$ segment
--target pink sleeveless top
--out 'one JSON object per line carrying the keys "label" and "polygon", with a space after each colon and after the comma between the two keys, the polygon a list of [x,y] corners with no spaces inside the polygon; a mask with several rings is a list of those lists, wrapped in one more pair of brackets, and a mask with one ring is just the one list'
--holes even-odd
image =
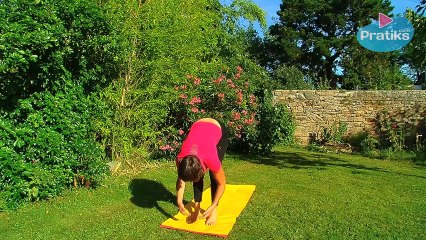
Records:
{"label": "pink sleeveless top", "polygon": [[184,141],[181,148],[180,152],[177,156],[177,160],[176,164],[178,164],[182,158],[188,155],[193,155],[197,156],[200,160],[204,171],[208,169],[213,172],[218,172],[221,167],[221,163],[218,157],[216,145],[217,145],[222,135],[221,128],[213,123],[209,122],[197,122],[192,125],[188,135]]}

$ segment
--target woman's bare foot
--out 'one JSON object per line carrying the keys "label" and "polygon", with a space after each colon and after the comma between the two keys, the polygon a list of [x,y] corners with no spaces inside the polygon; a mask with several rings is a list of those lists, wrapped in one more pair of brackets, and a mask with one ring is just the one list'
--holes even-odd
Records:
{"label": "woman's bare foot", "polygon": [[217,220],[217,209],[215,208],[212,212],[210,216],[206,219],[206,225],[209,225],[210,226],[215,224]]}

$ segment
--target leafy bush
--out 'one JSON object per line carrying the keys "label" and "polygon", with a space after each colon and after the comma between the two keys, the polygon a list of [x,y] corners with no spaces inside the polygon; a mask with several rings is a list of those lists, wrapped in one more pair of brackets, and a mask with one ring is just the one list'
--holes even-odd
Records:
{"label": "leafy bush", "polygon": [[321,130],[320,134],[316,134],[312,135],[310,141],[311,143],[320,144],[327,144],[332,143],[330,144],[339,143],[343,143],[344,141],[344,137],[347,131],[347,123],[343,122],[339,122],[338,124],[334,123],[329,127],[322,127],[322,132]]}
{"label": "leafy bush", "polygon": [[363,153],[370,153],[377,150],[379,143],[379,141],[370,135],[368,134],[361,142],[360,146]]}
{"label": "leafy bush", "polygon": [[93,133],[95,129],[93,123],[96,107],[93,100],[83,94],[83,88],[73,88],[53,95],[49,92],[36,93],[27,99],[19,101],[18,109],[0,118],[0,188],[2,200],[8,208],[14,208],[21,202],[27,202],[50,198],[59,194],[66,188],[72,185],[75,179],[84,177],[86,185],[95,186],[107,170],[102,150],[96,142],[96,137]]}
{"label": "leafy bush", "polygon": [[92,93],[109,84],[112,79],[118,76],[123,57],[121,53],[125,45],[103,9],[90,0],[43,0],[39,1],[25,0],[3,0],[0,5],[0,174],[0,208],[14,208],[22,202],[49,198],[59,194],[64,189],[78,182],[87,186],[95,186],[107,169],[104,160],[104,151],[95,140],[102,140],[96,134],[95,124],[102,114],[111,112],[95,96],[88,97]]}
{"label": "leafy bush", "polygon": [[274,80],[278,82],[278,88],[293,90],[312,89],[312,86],[305,81],[305,77],[303,73],[298,68],[294,66],[280,65],[274,72],[274,77],[273,75]]}
{"label": "leafy bush", "polygon": [[159,142],[158,150],[167,155],[174,156],[179,149],[180,145],[192,123],[201,118],[206,117],[212,117],[224,123],[227,127],[230,133],[230,148],[235,149],[235,145],[247,145],[247,142],[255,136],[256,132],[256,116],[259,105],[258,100],[253,93],[250,84],[244,76],[242,68],[239,66],[235,74],[220,73],[215,79],[207,76],[203,78],[191,75],[187,76],[187,83],[179,86],[175,86],[175,97],[176,101],[172,105],[169,117],[169,131],[165,132]]}
{"label": "leafy bush", "polygon": [[230,133],[230,149],[235,152],[246,152],[267,154],[271,152],[272,147],[278,143],[288,143],[292,141],[292,137],[294,124],[286,109],[282,106],[272,106],[272,97],[261,99],[255,96],[251,83],[241,67],[238,67],[235,73],[231,74],[225,72],[221,73],[216,77],[207,77],[187,76],[187,83],[175,87],[176,102],[172,104],[169,120],[169,126],[158,142],[157,151],[157,156],[167,157],[171,157],[175,156],[181,145],[192,123],[201,118],[210,117],[217,119],[225,124]]}
{"label": "leafy bush", "polygon": [[415,161],[421,163],[425,164],[426,162],[426,145],[424,145],[419,147],[416,153],[416,156]]}
{"label": "leafy bush", "polygon": [[228,7],[222,6],[219,1],[201,0],[196,4],[191,0],[147,1],[139,2],[125,2],[117,0],[109,0],[106,4],[110,5],[112,17],[122,31],[121,35],[125,37],[130,46],[130,51],[126,50],[125,67],[121,76],[102,93],[102,98],[113,111],[104,122],[99,124],[106,147],[115,160],[124,161],[134,161],[134,158],[130,159],[132,153],[137,152],[147,158],[151,150],[157,151],[159,146],[158,141],[170,133],[178,130],[170,118],[175,110],[177,96],[174,87],[187,84],[186,75],[191,74],[203,79],[216,78],[217,73],[236,66],[242,66],[247,74],[246,78],[250,79],[252,89],[263,87],[269,82],[268,73],[252,60],[246,50],[248,46],[245,31],[240,27],[241,17],[251,22],[258,20],[265,22],[263,11],[254,4],[244,1],[235,1]]}
{"label": "leafy bush", "polygon": [[86,92],[90,92],[108,84],[111,79],[117,75],[121,60],[120,55],[122,46],[119,35],[115,34],[114,30],[103,10],[97,6],[95,2],[90,0],[43,0],[39,1],[27,0],[2,0],[0,6],[0,109],[13,109],[18,100],[28,97],[33,93],[48,90],[52,92],[60,91],[67,81],[72,80],[75,84],[84,86]]}
{"label": "leafy bush", "polygon": [[366,131],[358,131],[360,132],[353,133],[346,137],[345,140],[348,143],[356,149],[361,149],[361,145],[362,141],[370,135],[370,133]]}
{"label": "leafy bush", "polygon": [[[422,135],[416,136],[416,156],[415,161],[421,163],[425,164],[426,162],[426,139],[424,134],[420,134]],[[423,120],[422,125],[423,129],[422,130],[426,129],[426,122],[424,121]]]}
{"label": "leafy bush", "polygon": [[377,119],[377,129],[379,134],[381,138],[380,141],[380,145],[384,148],[390,148],[396,151],[402,151],[405,146],[405,133],[404,124],[398,121],[394,118],[392,118],[388,112],[385,111],[378,114]]}
{"label": "leafy bush", "polygon": [[263,144],[253,144],[257,147],[255,152],[265,153],[267,154],[271,152],[273,146],[278,145],[290,145],[294,143],[294,134],[296,126],[295,121],[289,110],[288,110],[286,106],[280,103],[278,104],[273,104],[272,95],[266,91],[264,91],[262,103],[259,110],[259,117],[260,121],[257,127],[258,131],[257,137],[253,140]]}

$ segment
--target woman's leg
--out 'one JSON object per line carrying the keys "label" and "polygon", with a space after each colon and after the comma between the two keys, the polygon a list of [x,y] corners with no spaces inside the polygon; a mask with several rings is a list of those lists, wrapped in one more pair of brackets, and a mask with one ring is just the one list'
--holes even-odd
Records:
{"label": "woman's leg", "polygon": [[[229,144],[229,133],[225,125],[220,122],[219,123],[221,127],[222,133],[222,134],[221,138],[216,146],[217,148],[218,157],[221,162],[223,162],[224,156],[226,152],[227,148]],[[213,176],[213,174],[210,170],[209,172],[210,179],[211,185],[211,198],[213,202],[213,200],[217,190],[217,183]]]}
{"label": "woman's leg", "polygon": [[204,175],[203,178],[202,176],[198,182],[193,182],[193,186],[194,198],[195,202],[201,202],[202,200],[203,185],[204,181]]}

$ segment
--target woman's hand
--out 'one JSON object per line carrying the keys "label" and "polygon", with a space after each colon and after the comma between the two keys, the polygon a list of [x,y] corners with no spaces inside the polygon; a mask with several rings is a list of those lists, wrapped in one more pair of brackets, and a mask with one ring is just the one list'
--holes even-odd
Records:
{"label": "woman's hand", "polygon": [[188,216],[192,216],[191,215],[186,209],[182,202],[180,203],[178,203],[179,212],[188,217]]}
{"label": "woman's hand", "polygon": [[217,173],[213,172],[213,176],[217,183],[217,190],[213,199],[212,204],[209,208],[207,208],[202,217],[202,218],[206,218],[206,225],[213,225],[216,223],[217,219],[217,208],[219,201],[221,198],[224,192],[226,184],[226,180],[224,172],[222,168],[221,167]]}
{"label": "woman's hand", "polygon": [[216,207],[216,205],[212,205],[206,209],[202,216],[202,218],[206,218],[210,217],[210,216],[215,209]]}

